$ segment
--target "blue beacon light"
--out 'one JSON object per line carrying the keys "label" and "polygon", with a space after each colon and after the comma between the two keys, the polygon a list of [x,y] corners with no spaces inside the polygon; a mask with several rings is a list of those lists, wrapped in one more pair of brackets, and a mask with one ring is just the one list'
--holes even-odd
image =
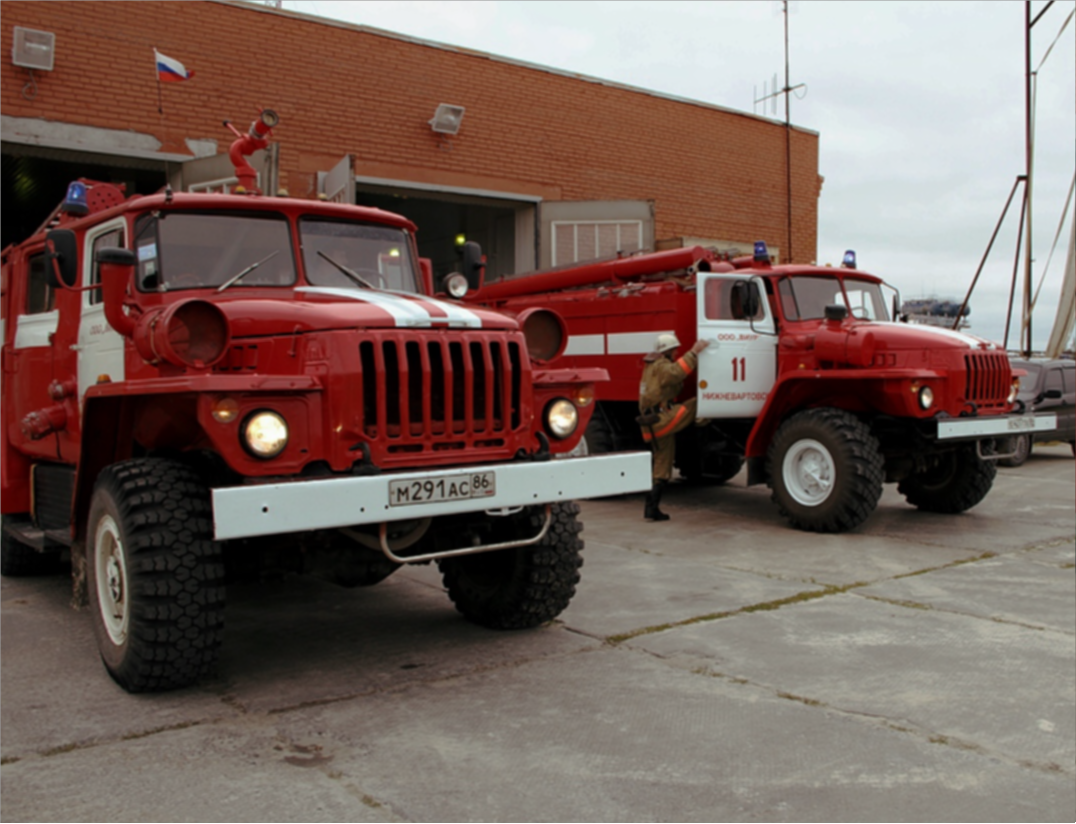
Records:
{"label": "blue beacon light", "polygon": [[855,269],[857,268],[856,258],[856,254],[854,250],[847,250],[844,254],[842,265],[844,268]]}
{"label": "blue beacon light", "polygon": [[754,243],[754,252],[753,259],[757,262],[769,262],[770,257],[768,251],[765,241],[759,240]]}
{"label": "blue beacon light", "polygon": [[61,207],[62,212],[77,215],[84,215],[88,213],[87,187],[80,181],[75,181],[69,184],[66,195]]}

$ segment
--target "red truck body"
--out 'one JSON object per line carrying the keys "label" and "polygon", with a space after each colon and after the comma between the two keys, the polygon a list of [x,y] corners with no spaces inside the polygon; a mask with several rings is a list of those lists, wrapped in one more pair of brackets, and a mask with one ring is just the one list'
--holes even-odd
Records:
{"label": "red truck body", "polygon": [[1051,425],[1046,418],[1010,414],[1016,386],[1005,351],[991,343],[966,334],[896,322],[897,294],[878,277],[854,269],[854,254],[845,266],[772,265],[763,243],[754,255],[728,259],[699,246],[631,256],[522,275],[486,286],[466,297],[471,302],[511,313],[554,309],[568,325],[569,343],[555,364],[569,368],[605,368],[611,379],[597,387],[598,407],[588,429],[585,448],[591,453],[642,446],[637,407],[643,355],[653,350],[658,333],[674,332],[685,349],[701,337],[710,341],[683,392],[698,399],[698,416],[709,423],[687,429],[678,437],[677,466],[689,480],[724,482],[748,462],[748,484],[768,482],[783,514],[799,529],[840,532],[860,525],[875,507],[884,481],[898,482],[908,501],[924,510],[959,513],[980,502],[996,474],[994,439]]}
{"label": "red truck body", "polygon": [[222,628],[225,576],[252,568],[315,572],[343,585],[375,584],[403,563],[439,563],[451,598],[466,617],[497,629],[533,626],[554,617],[572,598],[580,564],[576,497],[646,488],[646,456],[550,460],[575,448],[588,421],[602,368],[558,368],[547,363],[565,343],[549,337],[564,325],[546,312],[538,348],[514,317],[436,298],[429,263],[418,258],[411,221],[379,209],[259,194],[244,156],[264,145],[276,115],[265,113],[232,147],[241,191],[229,194],[162,193],[129,197],[113,185],[80,180],[37,234],[3,251],[3,438],[0,444],[4,575],[39,573],[70,553],[77,597],[91,601],[98,644],[108,672],[129,691],[164,689],[188,684],[213,666]]}

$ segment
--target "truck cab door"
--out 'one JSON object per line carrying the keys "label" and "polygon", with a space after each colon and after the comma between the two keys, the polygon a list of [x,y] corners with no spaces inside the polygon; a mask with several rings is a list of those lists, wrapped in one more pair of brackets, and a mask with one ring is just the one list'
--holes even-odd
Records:
{"label": "truck cab door", "polygon": [[44,246],[38,249],[28,249],[10,262],[10,315],[7,321],[14,328],[5,330],[3,369],[5,407],[3,417],[9,440],[23,453],[55,459],[57,455],[56,433],[47,433],[31,439],[23,435],[21,423],[28,415],[44,411],[55,404],[49,393],[49,385],[53,377],[53,344],[59,325],[59,312],[55,305],[55,293],[47,276],[47,258]]}
{"label": "truck cab door", "polygon": [[[101,290],[97,288],[81,292],[81,309],[78,332],[77,351],[78,400],[81,407],[87,389],[105,377],[112,382],[125,380],[125,339],[110,326],[105,317]],[[87,231],[79,276],[83,287],[101,283],[96,256],[98,250],[109,247],[126,248],[126,222],[120,218]]]}
{"label": "truck cab door", "polygon": [[777,358],[776,325],[762,280],[733,272],[715,273],[700,272],[697,277],[697,338],[708,340],[710,345],[699,354],[697,381],[698,417],[720,419],[756,417],[760,412],[775,382]]}

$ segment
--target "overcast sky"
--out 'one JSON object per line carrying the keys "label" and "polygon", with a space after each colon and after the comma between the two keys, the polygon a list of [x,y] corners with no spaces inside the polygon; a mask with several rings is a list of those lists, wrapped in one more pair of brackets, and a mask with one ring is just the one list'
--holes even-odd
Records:
{"label": "overcast sky", "polygon": [[[964,298],[1017,176],[1025,171],[1025,3],[1021,1],[793,0],[789,20],[791,85],[806,84],[791,102],[792,123],[820,133],[820,172],[825,179],[819,206],[819,262],[838,263],[845,248],[856,249],[861,267],[899,287],[903,297]],[[755,101],[774,80],[784,83],[784,20],[776,0],[577,2],[506,0],[408,2],[404,0],[283,0],[284,9],[362,24],[762,115]],[[1071,20],[1076,0],[1057,0],[1032,29],[1032,68],[1037,70],[1033,211],[1035,282],[1041,277],[1057,232],[1076,163],[1076,20]],[[971,299],[971,332],[1001,342],[1016,247],[1018,202],[1013,205]],[[1044,346],[1054,320],[1072,220],[1071,209],[1047,272],[1032,324],[1036,348]],[[1014,349],[1018,343],[1018,312],[1007,342]],[[775,114],[767,107],[765,114],[784,121],[783,101]],[[1031,3],[1033,17],[1046,7],[1045,0]]]}

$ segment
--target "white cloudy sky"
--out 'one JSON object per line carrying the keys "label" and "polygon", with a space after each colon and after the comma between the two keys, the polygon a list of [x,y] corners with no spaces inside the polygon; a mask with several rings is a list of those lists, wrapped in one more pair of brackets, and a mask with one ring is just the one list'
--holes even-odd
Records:
{"label": "white cloudy sky", "polygon": [[[792,122],[820,133],[820,173],[826,178],[820,199],[819,262],[838,262],[845,248],[855,248],[863,269],[885,277],[907,297],[964,298],[1017,176],[1025,171],[1024,109],[1025,105],[1024,1],[793,0],[789,19],[791,83],[807,85],[792,102]],[[283,0],[285,9],[358,23],[750,112],[765,83],[785,79],[782,4],[773,0],[576,2],[513,0],[394,0]],[[1032,2],[1032,17],[1047,9],[1032,31],[1032,68],[1037,70],[1033,214],[1035,282],[1042,276],[1062,215],[1076,163],[1076,20],[1071,20],[1076,0]],[[1016,244],[1017,202],[1004,225],[971,300],[971,331],[999,342],[1003,336]],[[1053,324],[1072,218],[1071,209],[1046,276],[1033,321],[1034,343],[1043,347]],[[1017,346],[1018,312],[1008,343]],[[783,102],[775,117],[784,120]]]}

